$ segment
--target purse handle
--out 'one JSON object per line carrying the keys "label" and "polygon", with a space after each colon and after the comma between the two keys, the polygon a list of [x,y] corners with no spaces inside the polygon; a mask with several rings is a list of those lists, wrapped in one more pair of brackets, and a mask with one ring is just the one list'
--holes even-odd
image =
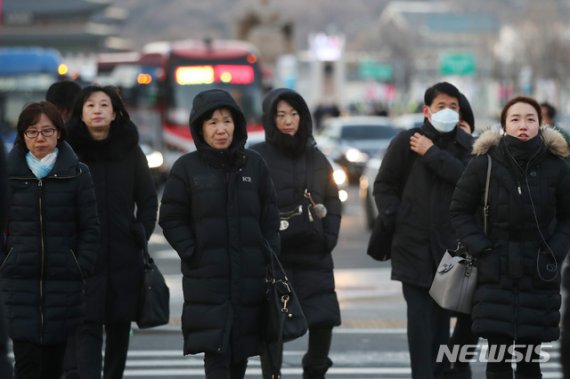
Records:
{"label": "purse handle", "polygon": [[484,199],[483,215],[484,217],[484,231],[486,235],[488,231],[488,215],[489,207],[488,200],[490,181],[491,172],[492,164],[492,160],[489,154],[486,154],[486,155],[488,159],[488,164],[486,178],[485,192]]}

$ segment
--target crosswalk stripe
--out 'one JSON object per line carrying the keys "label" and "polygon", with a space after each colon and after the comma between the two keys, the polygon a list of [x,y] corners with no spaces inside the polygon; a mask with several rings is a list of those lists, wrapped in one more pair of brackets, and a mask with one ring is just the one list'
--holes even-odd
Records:
{"label": "crosswalk stripe", "polygon": [[[180,350],[132,350],[128,352],[127,366],[125,372],[125,377],[176,377],[180,376],[193,377],[203,377],[203,354],[183,356]],[[335,353],[330,353],[336,364],[328,370],[327,376],[334,378],[338,377],[355,379],[360,375],[364,379],[376,378],[380,376],[384,378],[398,378],[409,377],[411,370],[409,366],[409,356],[407,351],[384,351],[375,354],[373,364],[363,367],[347,366],[346,362],[355,362],[344,353],[335,358]],[[562,377],[559,360],[558,343],[551,347],[554,351],[550,353],[550,361],[541,363],[544,378],[558,379]],[[259,357],[252,357],[248,363],[247,376],[256,375],[261,375]],[[284,350],[285,362],[288,356],[291,360],[297,361],[306,352],[299,350]],[[302,375],[302,367],[288,367],[286,362],[282,370],[283,376],[290,375]],[[386,362],[388,366],[379,366],[377,362]],[[356,356],[364,353],[356,352],[349,354]]]}

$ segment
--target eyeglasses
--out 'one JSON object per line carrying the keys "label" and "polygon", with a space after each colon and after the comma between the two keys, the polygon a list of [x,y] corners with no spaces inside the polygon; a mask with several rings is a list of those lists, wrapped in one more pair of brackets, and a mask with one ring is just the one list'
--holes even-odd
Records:
{"label": "eyeglasses", "polygon": [[25,136],[29,138],[37,138],[40,133],[45,137],[50,137],[54,135],[57,130],[58,129],[52,128],[46,128],[48,129],[39,130],[33,129],[29,129],[24,132]]}

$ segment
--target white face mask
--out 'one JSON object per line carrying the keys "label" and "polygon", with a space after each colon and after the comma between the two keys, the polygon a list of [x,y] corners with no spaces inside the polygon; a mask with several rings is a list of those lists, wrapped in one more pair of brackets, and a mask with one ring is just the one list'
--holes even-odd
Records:
{"label": "white face mask", "polygon": [[440,132],[445,133],[452,131],[455,127],[459,121],[459,113],[449,108],[445,108],[437,112],[433,113],[430,121],[436,130]]}

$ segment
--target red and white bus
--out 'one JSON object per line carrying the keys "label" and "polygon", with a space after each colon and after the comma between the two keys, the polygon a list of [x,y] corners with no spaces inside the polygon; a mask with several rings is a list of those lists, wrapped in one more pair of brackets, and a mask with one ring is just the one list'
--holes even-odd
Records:
{"label": "red and white bus", "polygon": [[155,42],[147,44],[139,53],[124,55],[101,55],[98,65],[105,77],[105,81],[120,87],[131,116],[139,128],[142,142],[164,153],[184,153],[195,149],[188,125],[193,99],[200,92],[207,89],[218,88],[224,89],[231,93],[242,109],[247,119],[248,134],[255,139],[264,133],[261,123],[263,88],[262,70],[259,53],[255,46],[247,42],[234,40],[187,40],[172,42]]}

